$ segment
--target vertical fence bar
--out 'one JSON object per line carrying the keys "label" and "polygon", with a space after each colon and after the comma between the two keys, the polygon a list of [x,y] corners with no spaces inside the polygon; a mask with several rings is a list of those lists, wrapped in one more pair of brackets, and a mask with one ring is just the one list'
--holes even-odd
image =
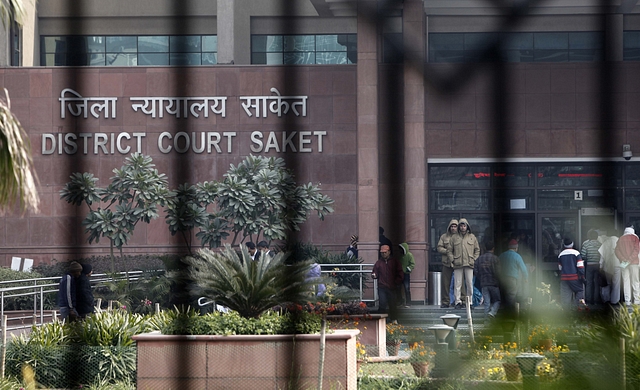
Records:
{"label": "vertical fence bar", "polygon": [[3,378],[5,377],[6,351],[6,342],[7,336],[6,338],[7,322],[7,317],[6,315],[2,315],[2,329],[1,327],[2,335],[2,341],[0,359],[0,377]]}
{"label": "vertical fence bar", "polygon": [[42,326],[44,323],[44,288],[42,285],[40,288],[40,322]]}

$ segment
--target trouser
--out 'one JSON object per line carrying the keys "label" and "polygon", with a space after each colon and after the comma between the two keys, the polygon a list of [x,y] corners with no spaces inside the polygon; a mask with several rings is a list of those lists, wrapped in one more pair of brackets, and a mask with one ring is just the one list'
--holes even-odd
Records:
{"label": "trouser", "polygon": [[621,285],[621,267],[615,267],[612,274],[608,273],[605,274],[606,276],[608,286],[606,287],[609,292],[609,302],[614,305],[619,303],[620,299]]}
{"label": "trouser", "polygon": [[494,316],[496,315],[499,309],[501,303],[500,292],[499,288],[496,286],[486,286],[482,287],[482,291],[484,303],[484,311],[485,315],[490,314]]}
{"label": "trouser", "polygon": [[586,303],[591,304],[601,303],[600,294],[600,286],[599,263],[587,263],[586,268],[586,288],[585,297]]}
{"label": "trouser", "polygon": [[[623,284],[625,303],[628,304],[634,303],[635,304],[640,304],[640,285],[639,264],[630,264],[621,270]],[[632,298],[632,290],[633,292],[633,301]]]}
{"label": "trouser", "polygon": [[410,279],[410,273],[404,273],[403,285],[402,292],[404,296],[403,297],[403,304],[406,305],[410,305],[411,303]]}
{"label": "trouser", "polygon": [[505,302],[508,307],[513,307],[515,306],[518,290],[518,282],[517,278],[505,276],[502,280],[502,286],[504,290],[504,294]]}
{"label": "trouser", "polygon": [[455,288],[454,292],[455,298],[455,304],[461,304],[462,302],[460,298],[463,278],[464,277],[466,288],[466,292],[467,296],[471,296],[473,293],[473,267],[464,267],[460,268],[454,269],[454,279]]}
{"label": "trouser", "polygon": [[584,299],[584,295],[583,282],[580,280],[561,280],[560,285],[561,304],[566,307],[571,306],[572,304],[572,297],[575,292],[575,300],[573,303],[577,305],[580,301]]}
{"label": "trouser", "polygon": [[389,316],[389,320],[392,321],[397,319],[397,311],[396,294],[394,289],[390,289],[382,286],[378,286],[379,306],[378,312],[383,313],[387,313]]}
{"label": "trouser", "polygon": [[452,267],[444,266],[443,264],[443,268],[441,278],[441,304],[449,306],[451,304],[450,297],[451,279],[454,271]]}

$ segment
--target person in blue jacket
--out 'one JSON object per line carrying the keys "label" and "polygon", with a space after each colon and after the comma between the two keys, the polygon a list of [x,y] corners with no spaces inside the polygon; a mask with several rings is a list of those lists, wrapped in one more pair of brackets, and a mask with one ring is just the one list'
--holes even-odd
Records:
{"label": "person in blue jacket", "polygon": [[94,313],[94,298],[90,281],[90,277],[93,271],[91,264],[86,264],[82,264],[82,273],[76,280],[76,304],[77,312],[80,318],[84,318],[88,315]]}
{"label": "person in blue jacket", "polygon": [[62,278],[59,284],[59,288],[57,300],[58,300],[58,305],[60,309],[60,315],[62,320],[67,320],[74,321],[78,318],[78,314],[76,304],[77,299],[76,288],[76,284],[77,278],[82,274],[82,266],[78,262],[72,261],[69,266],[68,271]]}

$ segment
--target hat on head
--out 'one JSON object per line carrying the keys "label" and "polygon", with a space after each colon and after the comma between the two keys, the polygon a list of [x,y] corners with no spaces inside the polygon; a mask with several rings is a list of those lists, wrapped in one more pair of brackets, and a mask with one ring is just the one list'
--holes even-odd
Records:
{"label": "hat on head", "polygon": [[75,261],[74,261],[70,263],[69,268],[69,272],[82,272],[83,267],[82,266],[81,264]]}
{"label": "hat on head", "polygon": [[92,272],[92,265],[90,264],[82,264],[82,273],[86,275],[87,275]]}
{"label": "hat on head", "polygon": [[563,240],[563,244],[564,248],[572,248],[573,246],[573,242],[570,238],[566,238]]}
{"label": "hat on head", "polygon": [[357,244],[358,240],[358,235],[352,235],[350,238],[350,243],[353,247],[354,246]]}
{"label": "hat on head", "polygon": [[518,241],[514,239],[511,239],[508,244],[508,248],[513,249],[517,248],[518,246]]}
{"label": "hat on head", "polygon": [[381,245],[380,248],[380,252],[385,251],[390,251],[390,246],[388,245]]}

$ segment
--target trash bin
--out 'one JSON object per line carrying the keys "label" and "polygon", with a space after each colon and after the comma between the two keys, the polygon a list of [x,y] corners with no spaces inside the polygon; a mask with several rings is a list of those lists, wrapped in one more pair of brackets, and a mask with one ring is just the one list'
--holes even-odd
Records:
{"label": "trash bin", "polygon": [[429,272],[428,277],[428,301],[429,305],[435,305],[439,306],[441,303],[441,278],[442,272]]}

